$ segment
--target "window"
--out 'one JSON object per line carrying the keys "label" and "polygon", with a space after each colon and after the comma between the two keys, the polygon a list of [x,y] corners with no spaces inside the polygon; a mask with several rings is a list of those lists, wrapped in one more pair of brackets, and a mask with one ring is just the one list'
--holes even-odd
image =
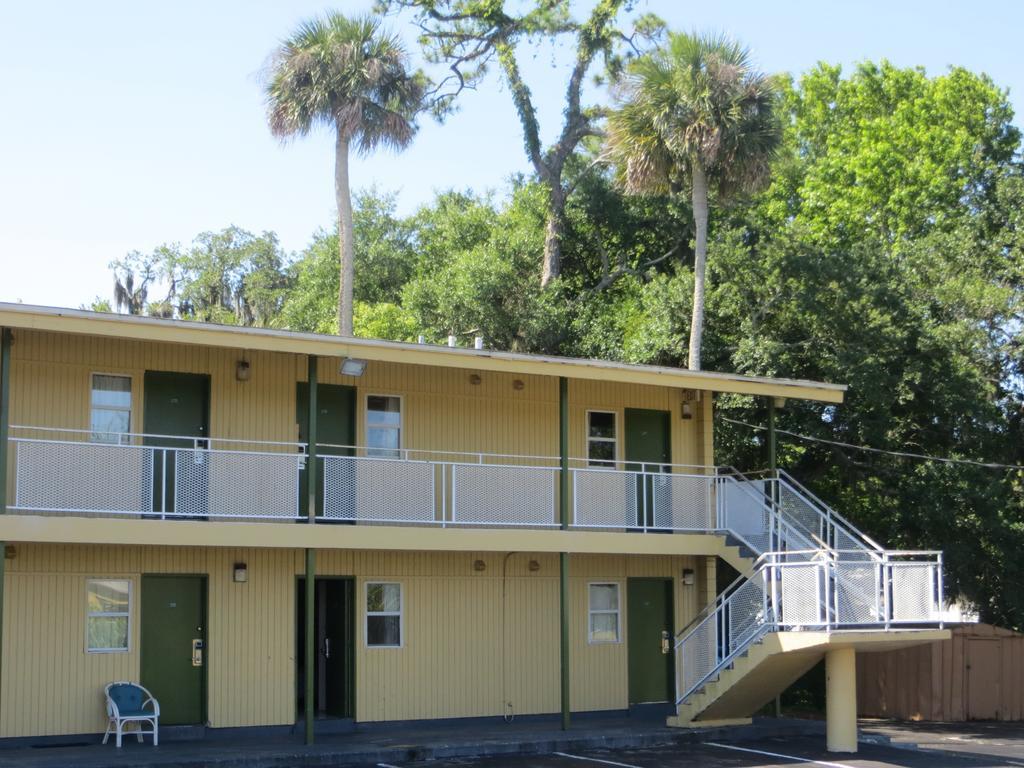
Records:
{"label": "window", "polygon": [[367,647],[402,647],[402,589],[400,583],[367,582],[366,587],[366,618],[365,639]]}
{"label": "window", "polygon": [[86,652],[127,652],[129,647],[129,625],[131,586],[130,580],[118,579],[88,579],[87,587]]}
{"label": "window", "polygon": [[614,468],[617,457],[616,422],[616,416],[615,412],[593,411],[587,411],[587,457],[589,466]]}
{"label": "window", "polygon": [[131,377],[101,374],[93,374],[92,379],[90,423],[90,438],[92,442],[115,443],[123,442],[125,434],[130,433],[131,401]]}
{"label": "window", "polygon": [[371,395],[367,397],[366,440],[368,448],[367,455],[389,458],[399,458],[401,443],[401,398],[394,396]]}
{"label": "window", "polygon": [[619,603],[619,585],[615,583],[593,583],[588,585],[589,593],[589,622],[588,643],[618,643],[620,638]]}

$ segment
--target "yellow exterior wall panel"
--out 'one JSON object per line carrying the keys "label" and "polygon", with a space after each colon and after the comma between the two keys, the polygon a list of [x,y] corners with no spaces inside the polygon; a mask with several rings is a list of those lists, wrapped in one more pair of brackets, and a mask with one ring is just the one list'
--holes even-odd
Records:
{"label": "yellow exterior wall panel", "polygon": [[[205,574],[208,585],[208,714],[211,727],[292,724],[295,718],[295,583],[303,568],[302,550],[18,544],[6,578],[3,647],[5,664],[0,695],[0,736],[20,736],[94,732],[103,730],[101,686],[117,679],[139,679],[140,582],[144,573]],[[346,576],[355,578],[356,719],[364,721],[549,713],[559,710],[558,555],[527,553],[319,551],[317,575]],[[680,585],[681,568],[694,566],[697,558],[581,555],[571,558],[572,710],[622,709],[628,705],[627,654],[627,579],[636,576],[660,576],[674,580],[676,628],[684,626],[696,611],[698,589]],[[91,577],[123,577],[133,580],[132,643],[128,653],[90,654],[85,653],[85,580]],[[367,648],[364,640],[365,583],[377,580],[401,582],[403,590],[403,647]],[[622,585],[621,643],[601,645],[587,644],[587,582],[612,580]],[[242,585],[232,581],[232,565],[245,561],[250,579]]]}

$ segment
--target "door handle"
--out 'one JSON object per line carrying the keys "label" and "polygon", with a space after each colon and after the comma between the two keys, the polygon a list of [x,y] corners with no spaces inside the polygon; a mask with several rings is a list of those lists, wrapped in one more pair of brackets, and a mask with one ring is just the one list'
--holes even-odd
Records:
{"label": "door handle", "polygon": [[665,655],[670,654],[670,633],[666,630],[661,631],[661,653]]}
{"label": "door handle", "polygon": [[331,654],[330,651],[330,639],[328,636],[324,641],[324,653],[325,659],[329,659]]}
{"label": "door handle", "polygon": [[192,639],[192,667],[203,667],[203,656],[204,642],[201,638]]}

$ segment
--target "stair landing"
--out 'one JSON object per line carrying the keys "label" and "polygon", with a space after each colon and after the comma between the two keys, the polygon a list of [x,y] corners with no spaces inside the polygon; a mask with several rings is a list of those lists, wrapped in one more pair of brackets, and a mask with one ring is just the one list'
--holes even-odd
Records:
{"label": "stair landing", "polygon": [[823,658],[826,652],[837,648],[852,647],[859,652],[886,651],[950,638],[950,631],[945,629],[891,629],[887,631],[787,631],[770,633],[750,647],[727,668],[677,708],[677,714],[668,718],[667,725],[674,727],[705,727],[749,722],[749,718]]}

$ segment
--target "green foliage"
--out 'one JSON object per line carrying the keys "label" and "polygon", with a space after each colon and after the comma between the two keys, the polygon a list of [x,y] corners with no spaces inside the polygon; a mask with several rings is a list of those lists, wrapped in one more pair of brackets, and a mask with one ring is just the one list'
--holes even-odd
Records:
{"label": "green foliage", "polygon": [[417,247],[420,260],[417,272],[404,288],[402,302],[419,320],[421,332],[438,342],[450,334],[465,337],[483,335],[489,347],[530,351],[547,348],[561,333],[562,304],[555,295],[549,296],[539,288],[537,254],[543,246],[544,217],[543,190],[534,185],[519,188],[508,206],[499,210],[490,200],[452,192],[442,196],[435,205],[420,210],[415,217],[418,232]]}
{"label": "green foliage", "polygon": [[[398,300],[403,287],[413,273],[416,255],[413,243],[413,222],[395,217],[395,195],[370,190],[355,194],[353,219],[356,313],[360,312],[358,304],[394,303]],[[312,241],[293,266],[291,276],[295,284],[282,309],[278,324],[287,328],[333,334],[337,333],[337,298],[339,289],[338,250],[338,232],[321,231],[314,234]],[[360,332],[356,335],[375,335],[367,332]],[[387,334],[381,338],[394,338]]]}
{"label": "green foliage", "polygon": [[775,111],[776,94],[772,79],[753,69],[748,50],[727,37],[670,32],[666,44],[631,62],[620,85],[621,106],[608,117],[609,158],[617,167],[619,179],[629,191],[662,193],[691,188],[694,163],[699,165],[716,186],[720,196],[754,190],[767,178],[769,165],[779,141],[779,126]]}
{"label": "green foliage", "polygon": [[[109,265],[115,276],[114,296],[117,309],[133,314],[145,314],[234,325],[271,326],[280,313],[291,282],[287,273],[288,259],[280,247],[275,234],[266,232],[258,236],[233,226],[219,232],[202,232],[187,249],[177,244],[164,244],[147,255],[136,251]],[[149,301],[150,291],[156,287],[165,289],[164,297],[154,301]]]}
{"label": "green foliage", "polygon": [[[1006,94],[984,77],[956,69],[936,78],[884,64],[859,66],[849,77],[823,64],[798,81],[784,84],[777,109],[784,130],[767,189],[713,210],[708,259],[706,367],[731,372],[843,382],[850,386],[843,406],[790,402],[779,414],[780,428],[823,440],[952,458],[1024,464],[1024,171]],[[411,341],[421,334],[438,343],[454,332],[463,344],[481,334],[489,347],[679,366],[683,361],[694,287],[692,211],[683,195],[626,195],[590,145],[567,161],[563,275],[542,291],[538,281],[548,213],[547,187],[539,182],[516,180],[508,200],[466,192],[444,192],[410,216],[397,216],[392,197],[373,191],[358,195],[355,213],[356,327],[358,334]],[[781,435],[780,463],[870,534],[887,545],[942,548],[946,554],[949,593],[972,600],[987,620],[1024,629],[1024,473],[904,458]],[[337,238],[322,230],[295,260],[286,259],[267,235],[258,246],[240,233],[203,236],[190,251],[171,246],[155,255],[134,254],[117,268],[132,270],[134,295],[148,272],[154,292],[173,274],[174,309],[188,295],[189,316],[237,321],[238,292],[276,326],[333,333],[337,330]],[[763,468],[767,456],[761,434],[727,419],[764,424],[765,403],[756,398],[717,396],[716,460],[745,469]],[[282,304],[273,301],[278,284],[287,295]]]}
{"label": "green foliage", "polygon": [[408,72],[407,55],[398,37],[382,31],[378,20],[369,16],[350,18],[338,12],[332,12],[304,22],[274,53],[265,76],[269,126],[274,135],[283,138],[307,134],[317,126],[332,128],[347,140],[354,139],[361,152],[369,152],[381,144],[401,148],[410,142],[416,130],[414,118],[419,109],[426,82],[422,74]]}

